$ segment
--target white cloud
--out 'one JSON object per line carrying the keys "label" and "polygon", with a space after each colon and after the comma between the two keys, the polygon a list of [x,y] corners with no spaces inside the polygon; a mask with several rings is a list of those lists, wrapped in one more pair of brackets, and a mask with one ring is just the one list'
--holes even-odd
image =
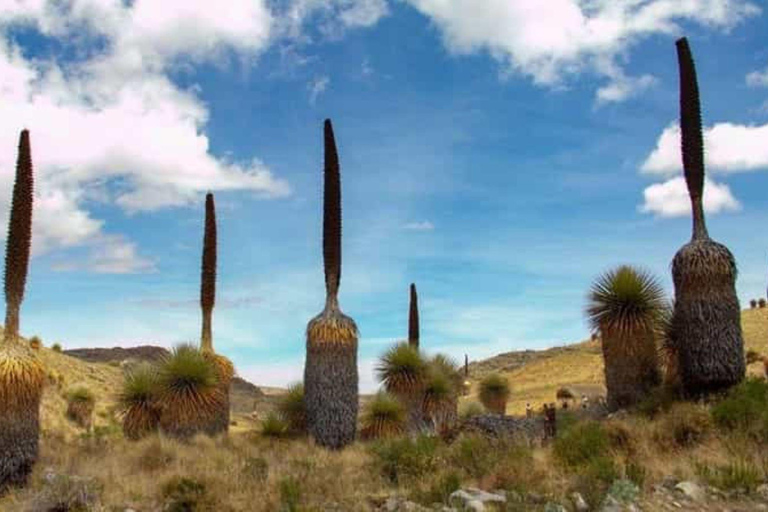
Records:
{"label": "white cloud", "polygon": [[362,28],[373,26],[382,18],[388,15],[389,11],[387,0],[292,0],[278,21],[280,34],[293,38],[306,38],[305,25],[311,21],[317,25],[321,33],[331,37],[340,37],[347,29]]}
{"label": "white cloud", "polygon": [[430,221],[426,221],[408,223],[402,227],[407,230],[420,231],[430,231],[434,230],[434,225]]}
{"label": "white cloud", "polygon": [[695,22],[712,28],[729,29],[747,17],[758,14],[760,10],[755,3],[745,0],[515,0],[405,0],[434,22],[441,33],[446,46],[454,54],[467,54],[485,51],[502,63],[507,70],[529,75],[538,85],[559,86],[569,76],[588,70],[608,78],[610,84],[600,89],[598,101],[620,101],[650,84],[650,77],[629,77],[616,73],[616,60],[640,39],[659,34],[677,37],[682,31],[678,22]]}
{"label": "white cloud", "polygon": [[[691,206],[690,199],[684,178],[680,176],[659,184],[651,185],[644,190],[644,202],[640,207],[641,212],[654,214],[661,217],[675,217],[691,215]],[[727,185],[715,183],[707,178],[705,181],[703,203],[705,212],[713,214],[725,211],[733,211],[741,209],[741,205],[733,196]]]}
{"label": "white cloud", "polygon": [[[729,123],[719,123],[704,129],[706,168],[716,172],[729,173],[768,168],[768,125],[740,125]],[[672,176],[682,171],[682,158],[680,148],[680,130],[677,122],[668,126],[659,137],[656,147],[646,159],[640,169],[645,173],[666,176]]]}
{"label": "white cloud", "polygon": [[749,73],[746,77],[746,81],[747,85],[755,87],[768,87],[768,67],[763,71],[756,71]]}
{"label": "white cloud", "polygon": [[[276,178],[259,159],[236,162],[211,155],[205,129],[209,113],[194,89],[182,91],[165,74],[183,58],[194,61],[215,59],[229,49],[247,56],[257,55],[268,43],[273,19],[262,0],[231,0],[225,9],[211,9],[209,3],[200,0],[178,3],[137,0],[129,4],[119,0],[74,0],[64,4],[41,1],[0,3],[0,149],[0,223],[6,223],[19,129],[30,128],[36,179],[33,255],[61,247],[90,246],[93,253],[84,267],[97,272],[132,272],[153,270],[154,263],[138,255],[136,245],[119,235],[102,233],[103,221],[93,218],[83,205],[86,199],[113,203],[129,213],[197,203],[206,190],[248,190],[265,197],[283,197],[291,192],[286,181]],[[100,35],[105,50],[65,64],[52,60],[27,60],[7,36],[7,30],[20,24],[33,27],[44,34],[80,48],[91,48],[92,36]],[[58,268],[74,268],[64,262]]]}
{"label": "white cloud", "polygon": [[327,76],[318,76],[313,79],[308,86],[310,94],[309,98],[310,104],[314,105],[318,97],[327,90],[327,88],[330,82],[330,78]]}

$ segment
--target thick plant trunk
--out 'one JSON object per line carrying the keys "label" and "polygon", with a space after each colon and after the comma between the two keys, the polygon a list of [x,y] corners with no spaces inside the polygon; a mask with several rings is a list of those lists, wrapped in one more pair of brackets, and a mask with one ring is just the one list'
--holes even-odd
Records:
{"label": "thick plant trunk", "polygon": [[38,456],[39,422],[39,396],[38,399],[9,410],[4,404],[0,404],[0,494],[4,493],[9,487],[22,486],[26,484]]}
{"label": "thick plant trunk", "polygon": [[213,353],[212,328],[212,320],[211,322],[212,311],[203,309],[203,314],[201,340],[201,351],[211,353]]}
{"label": "thick plant trunk", "polygon": [[346,342],[338,343],[308,343],[304,377],[307,423],[309,432],[317,444],[332,449],[339,449],[354,441],[356,433],[358,409],[357,341],[353,343]]}
{"label": "thick plant trunk", "polygon": [[647,396],[653,388],[659,385],[661,380],[658,364],[658,359],[653,332],[640,330],[627,334],[625,339],[615,333],[603,332],[602,341],[605,377],[607,392],[606,402],[609,409],[613,411],[631,406],[637,403]]}
{"label": "thick plant trunk", "polygon": [[4,333],[5,339],[13,341],[18,337],[20,304],[9,300],[6,307],[6,315],[4,327]]}

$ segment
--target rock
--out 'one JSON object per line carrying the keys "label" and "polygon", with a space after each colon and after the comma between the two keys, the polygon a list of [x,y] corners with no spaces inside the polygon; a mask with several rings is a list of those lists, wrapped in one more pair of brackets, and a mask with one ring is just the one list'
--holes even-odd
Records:
{"label": "rock", "polygon": [[760,484],[756,489],[756,493],[765,499],[768,499],[768,484]]}
{"label": "rock", "polygon": [[673,476],[669,475],[666,475],[662,480],[661,484],[663,487],[671,490],[675,488],[675,487],[679,481],[678,479]]}
{"label": "rock", "polygon": [[609,493],[604,500],[600,509],[600,512],[622,512],[622,506],[620,502]]}
{"label": "rock", "polygon": [[547,503],[544,508],[544,512],[567,512],[567,509],[562,505],[558,503],[551,502],[547,502]]}
{"label": "rock", "polygon": [[577,512],[586,512],[590,509],[588,505],[581,494],[577,492],[573,492],[570,496],[575,508]]}
{"label": "rock", "polygon": [[470,500],[464,504],[464,510],[470,512],[485,512],[485,506],[482,501],[474,500]]}
{"label": "rock", "polygon": [[705,500],[705,493],[701,487],[697,484],[693,482],[688,481],[684,481],[679,483],[675,487],[675,489],[691,500],[699,502]]}
{"label": "rock", "polygon": [[[491,493],[474,488],[469,488],[465,490],[458,490],[451,494],[449,500],[449,504],[456,507],[471,510],[485,510],[485,503],[506,503],[507,500],[505,496],[498,494]],[[484,507],[480,509],[474,508],[469,508],[472,502],[477,502]],[[471,505],[475,507],[478,505]]]}

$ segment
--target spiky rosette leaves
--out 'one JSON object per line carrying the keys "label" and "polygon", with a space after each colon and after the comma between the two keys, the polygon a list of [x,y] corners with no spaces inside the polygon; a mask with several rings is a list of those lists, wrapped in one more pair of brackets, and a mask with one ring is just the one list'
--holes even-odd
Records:
{"label": "spiky rosette leaves", "polygon": [[699,91],[694,63],[687,39],[683,37],[676,41],[680,82],[679,87],[681,142],[681,146],[685,179],[691,200],[693,216],[693,240],[708,239],[703,210],[704,166],[704,147],[702,133]]}
{"label": "spiky rosette leaves", "polygon": [[657,342],[662,331],[662,319],[667,306],[663,290],[657,279],[647,272],[628,266],[620,266],[601,275],[593,285],[590,293],[587,314],[593,329],[600,332],[603,352],[608,406],[613,409],[632,405],[642,398],[660,382]]}
{"label": "spiky rosette leaves", "polygon": [[33,175],[29,131],[25,129],[20,134],[15,180],[14,184],[6,245],[5,271],[4,278],[6,303],[5,338],[14,341],[18,335],[19,323],[19,310],[23,298],[28,269],[32,231],[33,191]]}
{"label": "spiky rosette leaves", "polygon": [[203,318],[201,341],[201,348],[207,352],[213,352],[212,329],[212,312],[215,300],[217,245],[217,233],[214,198],[210,191],[206,196],[204,234],[202,260],[200,301],[202,310]]}
{"label": "spiky rosette leaves", "polygon": [[119,412],[123,421],[123,433],[126,438],[132,440],[138,440],[156,431],[159,423],[159,409],[157,399],[159,381],[157,367],[148,363],[142,363],[132,368],[125,376],[123,384],[118,399]]}
{"label": "spiky rosette leaves", "polygon": [[410,288],[409,315],[408,330],[408,343],[418,349],[419,345],[420,332],[419,331],[419,321],[418,300],[416,288],[415,284],[411,283]]}
{"label": "spiky rosette leaves", "polygon": [[326,286],[327,297],[334,301],[337,295],[341,276],[341,237],[342,233],[341,212],[341,193],[339,160],[331,119],[326,119],[324,123],[324,205],[323,228],[323,250]]}
{"label": "spiky rosette leaves", "polygon": [[511,393],[509,382],[507,378],[501,374],[497,373],[491,373],[481,380],[479,387],[479,398],[484,407],[490,412],[501,415],[505,414],[507,401]]}
{"label": "spiky rosette leaves", "polygon": [[43,366],[29,347],[18,343],[3,343],[0,347],[0,494],[10,486],[25,485],[38,455],[40,398],[45,384],[46,376]]}
{"label": "spiky rosette leaves", "polygon": [[417,348],[402,342],[396,344],[382,355],[376,368],[377,378],[384,386],[387,391],[397,396],[411,396],[420,394],[423,390],[427,375],[427,365]]}
{"label": "spiky rosette leaves", "polygon": [[296,383],[289,386],[286,394],[281,397],[277,405],[277,409],[281,416],[287,423],[289,432],[294,435],[302,435],[306,433],[307,429],[304,383]]}
{"label": "spiky rosette leaves", "polygon": [[709,239],[692,241],[681,248],[673,258],[672,273],[675,290],[675,305],[671,325],[671,332],[678,350],[680,375],[684,391],[687,395],[696,396],[718,391],[740,382],[744,377],[746,370],[739,301],[735,289],[737,270],[733,255],[725,246]]}
{"label": "spiky rosette leaves", "polygon": [[378,392],[366,405],[361,420],[361,433],[364,439],[377,439],[397,436],[405,432],[406,426],[406,413],[401,403],[393,396],[384,392]]}
{"label": "spiky rosette leaves", "polygon": [[423,406],[424,416],[433,423],[437,429],[443,431],[451,426],[456,420],[458,416],[458,397],[463,389],[463,380],[457,364],[447,356],[438,353],[428,362],[427,377],[424,393]]}
{"label": "spiky rosette leaves", "polygon": [[628,337],[639,331],[652,331],[656,329],[665,305],[664,293],[659,281],[649,273],[629,266],[620,266],[601,275],[593,285],[590,293],[587,314],[592,328],[599,331],[604,337],[606,333],[617,336]]}
{"label": "spiky rosette leaves", "polygon": [[221,388],[217,368],[214,363],[199,350],[191,345],[178,345],[160,363],[158,373],[158,403],[160,407],[160,429],[173,437],[186,438],[204,429],[213,419],[222,406],[225,396]]}
{"label": "spiky rosette leaves", "polygon": [[340,312],[335,304],[310,321],[307,328],[307,352],[304,377],[306,410],[308,431],[318,445],[333,449],[339,449],[354,441],[358,409],[357,328],[354,321]]}

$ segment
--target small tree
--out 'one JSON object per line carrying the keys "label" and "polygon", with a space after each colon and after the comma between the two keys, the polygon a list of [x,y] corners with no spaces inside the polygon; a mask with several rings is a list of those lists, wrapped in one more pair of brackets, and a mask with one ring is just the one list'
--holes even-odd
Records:
{"label": "small tree", "polygon": [[479,398],[484,407],[490,412],[494,414],[504,415],[506,411],[506,404],[511,394],[508,378],[498,373],[492,373],[481,380],[479,390]]}

